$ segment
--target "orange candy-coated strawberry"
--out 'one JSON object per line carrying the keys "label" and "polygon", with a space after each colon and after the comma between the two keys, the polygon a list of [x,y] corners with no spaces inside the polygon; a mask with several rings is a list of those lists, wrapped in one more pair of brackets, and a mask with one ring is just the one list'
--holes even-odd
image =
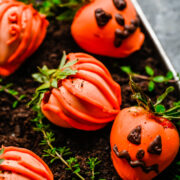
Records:
{"label": "orange candy-coated strawberry", "polygon": [[8,147],[3,147],[4,151],[2,155],[0,155],[0,159],[3,159],[3,161],[0,165],[0,170],[2,171],[0,174],[0,180],[54,180],[53,175],[49,168],[43,160],[38,156],[31,151],[23,148],[11,147],[12,146]]}
{"label": "orange candy-coated strawberry", "polygon": [[71,28],[71,32],[73,37],[79,46],[89,52],[96,54],[108,56],[113,57],[126,57],[137,50],[139,50],[144,41],[144,35],[141,31],[139,27],[139,19],[133,6],[130,0],[92,0],[91,2],[80,9],[77,13],[72,24]]}
{"label": "orange candy-coated strawberry", "polygon": [[149,180],[156,176],[166,168],[174,159],[178,152],[179,148],[179,136],[177,131],[175,127],[169,120],[159,117],[155,116],[147,111],[140,107],[129,107],[131,108],[126,108],[121,111],[116,118],[112,128],[111,135],[111,155],[114,166],[120,176],[124,180]]}
{"label": "orange candy-coated strawberry", "polygon": [[56,125],[67,128],[75,128],[83,130],[96,130],[104,127],[106,124],[114,119],[119,111],[121,103],[121,93],[120,87],[112,78],[109,72],[103,64],[99,61],[93,57],[87,54],[83,53],[70,53],[67,57],[68,61],[78,60],[76,64],[73,65],[73,69],[77,70],[76,74],[66,79],[60,80],[58,89],[53,89],[49,92],[45,93],[41,106],[42,111],[47,118]]}
{"label": "orange candy-coated strawberry", "polygon": [[0,75],[7,76],[14,72],[21,64],[21,63],[33,53],[35,52],[42,42],[46,34],[46,30],[48,25],[48,21],[46,20],[44,15],[39,14],[35,9],[33,9],[32,5],[26,5],[21,2],[13,0],[3,0],[0,4],[0,50],[1,48],[0,55]]}

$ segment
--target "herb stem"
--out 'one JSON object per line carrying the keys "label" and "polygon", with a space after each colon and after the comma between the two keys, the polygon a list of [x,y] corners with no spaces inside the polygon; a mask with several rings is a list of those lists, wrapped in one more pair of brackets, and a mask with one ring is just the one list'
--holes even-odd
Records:
{"label": "herb stem", "polygon": [[[59,154],[56,150],[55,152],[56,156],[60,159],[62,163],[64,163],[73,173],[73,169],[72,168],[66,161],[62,156],[63,155]],[[46,132],[42,127],[41,129],[41,133],[42,131],[45,141],[46,139],[47,144],[50,148],[51,150],[55,149],[51,143],[48,139],[48,137]],[[85,180],[85,178],[81,176],[78,172],[74,172],[74,174],[78,177],[80,178],[78,179]],[[39,122],[42,126],[43,125],[42,120],[41,118],[39,121]],[[50,155],[54,157],[52,154]]]}
{"label": "herb stem", "polygon": [[19,101],[19,97],[16,95],[9,92],[9,89],[1,85],[0,84],[0,89],[1,89],[6,93],[10,95],[16,99],[18,101]]}
{"label": "herb stem", "polygon": [[[131,74],[133,77],[145,80],[154,80],[152,79],[154,78],[150,77],[147,76],[134,73],[131,73]],[[179,81],[175,80],[168,80],[167,82],[171,83],[175,83]]]}
{"label": "herb stem", "polygon": [[92,171],[92,180],[95,180],[95,168],[93,166]]}

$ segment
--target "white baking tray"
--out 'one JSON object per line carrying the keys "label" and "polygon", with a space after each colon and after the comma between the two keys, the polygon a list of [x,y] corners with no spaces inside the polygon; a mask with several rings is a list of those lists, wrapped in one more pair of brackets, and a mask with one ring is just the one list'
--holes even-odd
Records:
{"label": "white baking tray", "polygon": [[155,49],[156,47],[158,54],[159,52],[159,55],[164,62],[168,70],[172,72],[174,76],[174,79],[178,81],[177,84],[177,85],[179,89],[180,92],[180,82],[178,80],[179,78],[177,77],[177,73],[174,68],[169,58],[163,48],[154,31],[152,27],[146,17],[138,2],[136,1],[138,0],[131,0],[134,5],[135,8],[138,14],[145,29],[148,34],[152,40],[153,44],[154,42]]}

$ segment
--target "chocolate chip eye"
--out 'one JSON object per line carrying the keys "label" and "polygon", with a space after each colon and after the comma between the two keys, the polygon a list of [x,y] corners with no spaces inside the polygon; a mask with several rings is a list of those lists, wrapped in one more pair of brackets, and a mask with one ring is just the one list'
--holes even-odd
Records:
{"label": "chocolate chip eye", "polygon": [[132,130],[129,134],[127,138],[128,140],[129,141],[134,144],[138,145],[141,144],[141,126],[140,125],[138,126]]}
{"label": "chocolate chip eye", "polygon": [[112,17],[112,15],[106,12],[101,8],[99,8],[95,10],[95,15],[98,26],[101,27],[105,26],[109,21]]}
{"label": "chocolate chip eye", "polygon": [[157,137],[153,140],[152,144],[151,142],[148,148],[148,152],[152,154],[155,154],[160,155],[162,151],[162,147],[161,136],[160,135],[156,136]]}
{"label": "chocolate chip eye", "polygon": [[126,8],[126,1],[124,0],[113,0],[113,2],[115,6],[118,10],[122,10]]}

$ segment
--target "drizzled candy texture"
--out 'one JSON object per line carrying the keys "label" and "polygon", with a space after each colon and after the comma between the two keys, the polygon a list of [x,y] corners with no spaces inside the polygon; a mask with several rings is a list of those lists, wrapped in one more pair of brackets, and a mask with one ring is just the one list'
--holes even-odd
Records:
{"label": "drizzled candy texture", "polygon": [[4,160],[0,165],[0,170],[2,171],[0,174],[0,180],[52,180],[54,179],[52,173],[49,168],[42,159],[40,159],[37,155],[30,151],[26,149],[14,147],[2,147],[4,148],[4,152],[0,157],[1,159],[5,159]]}
{"label": "drizzled candy texture", "polygon": [[111,133],[111,155],[114,166],[121,178],[125,180],[151,180],[160,173],[168,166],[169,166],[174,159],[178,152],[179,148],[179,136],[177,130],[173,124],[168,120],[164,118],[155,116],[147,111],[140,107],[131,107],[124,109],[119,113],[114,122]]}
{"label": "drizzled candy texture", "polygon": [[60,81],[58,89],[53,89],[45,94],[44,98],[41,105],[42,111],[47,118],[56,125],[67,128],[75,128],[83,130],[96,130],[102,128],[109,122],[113,120],[116,116],[120,109],[121,100],[120,87],[112,78],[109,72],[104,65],[93,57],[87,54],[81,53],[70,53],[67,57],[68,61],[78,60],[76,64],[72,68],[77,70],[76,75],[71,76],[68,78]]}
{"label": "drizzled candy texture", "polygon": [[103,55],[113,57],[126,57],[137,50],[139,50],[144,41],[144,35],[141,31],[139,25],[140,25],[140,21],[132,4],[130,0],[93,0],[92,2],[85,6],[80,9],[77,13],[72,24],[71,28],[71,32],[73,37],[79,46],[87,51],[96,54]]}
{"label": "drizzled candy texture", "polygon": [[33,53],[35,52],[42,42],[46,34],[46,30],[48,25],[48,21],[46,20],[44,15],[39,14],[35,9],[33,9],[32,5],[26,5],[21,2],[10,0],[3,0],[0,4],[0,50],[1,48],[0,55],[0,75],[7,76],[14,72],[21,64],[21,63]]}

